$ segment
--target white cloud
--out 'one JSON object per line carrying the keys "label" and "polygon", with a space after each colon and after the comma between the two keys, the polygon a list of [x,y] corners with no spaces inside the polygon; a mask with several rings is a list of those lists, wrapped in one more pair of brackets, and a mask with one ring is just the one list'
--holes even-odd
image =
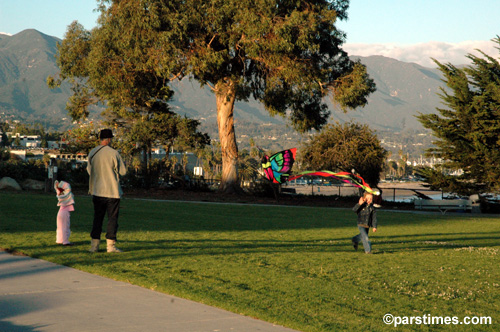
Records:
{"label": "white cloud", "polygon": [[433,41],[431,42],[408,45],[391,43],[385,44],[353,44],[345,43],[343,49],[351,55],[365,56],[380,55],[406,62],[413,62],[426,67],[436,68],[436,64],[430,59],[433,58],[442,63],[451,63],[456,65],[469,64],[470,60],[466,56],[467,54],[482,55],[475,50],[478,49],[491,56],[497,59],[499,58],[500,52],[497,48],[498,44],[491,41],[466,41],[458,43],[437,42]]}
{"label": "white cloud", "polygon": [[3,32],[0,32],[0,35],[3,35],[12,36],[12,34]]}

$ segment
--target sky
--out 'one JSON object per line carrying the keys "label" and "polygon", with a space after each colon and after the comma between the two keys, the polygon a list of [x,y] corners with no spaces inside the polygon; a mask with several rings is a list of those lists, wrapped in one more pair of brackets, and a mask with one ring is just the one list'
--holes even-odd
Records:
{"label": "sky", "polygon": [[[339,22],[337,26],[348,35],[343,48],[350,54],[362,56],[381,55],[408,62],[414,62],[427,67],[437,67],[430,58],[434,58],[443,63],[465,64],[469,62],[465,56],[470,53],[479,55],[474,49],[479,49],[498,59],[500,54],[491,40],[500,34],[500,0],[351,0],[348,12],[349,20]],[[35,29],[48,35],[63,39],[67,26],[76,19],[87,29],[94,28],[99,13],[94,11],[97,6],[96,0],[0,0],[0,33],[15,34],[26,29]]]}
{"label": "sky", "polygon": [[498,60],[500,53],[491,40],[500,34],[500,0],[351,0],[348,12],[348,21],[339,23],[338,27],[348,35],[344,48],[350,55],[368,56],[373,55],[382,55],[403,61],[416,63],[429,67],[436,67],[431,58],[435,59],[443,63],[464,64],[469,61],[465,56],[470,53],[476,55],[480,54],[474,50],[479,49]]}

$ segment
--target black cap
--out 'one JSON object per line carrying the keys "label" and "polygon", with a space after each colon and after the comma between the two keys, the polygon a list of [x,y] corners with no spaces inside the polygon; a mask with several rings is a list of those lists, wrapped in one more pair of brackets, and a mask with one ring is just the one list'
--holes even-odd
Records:
{"label": "black cap", "polygon": [[100,131],[100,139],[112,138],[114,137],[111,129],[104,129]]}

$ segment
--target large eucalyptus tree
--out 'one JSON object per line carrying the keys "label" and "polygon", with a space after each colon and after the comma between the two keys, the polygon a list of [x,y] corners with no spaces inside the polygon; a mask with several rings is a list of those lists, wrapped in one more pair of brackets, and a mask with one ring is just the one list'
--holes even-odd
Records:
{"label": "large eucalyptus tree", "polygon": [[[218,125],[223,164],[221,190],[229,193],[238,189],[237,156],[238,152],[234,129],[234,102],[252,97],[261,102],[270,113],[288,118],[296,129],[303,132],[312,129],[320,129],[327,121],[329,114],[324,98],[329,95],[345,110],[365,105],[367,101],[366,97],[375,89],[374,83],[367,75],[365,66],[351,60],[341,47],[346,35],[335,26],[338,19],[347,19],[348,0],[118,0],[101,0],[99,24],[91,33],[95,47],[102,46],[102,42],[110,42],[114,47],[104,47],[101,56],[94,61],[97,67],[101,61],[113,63],[117,76],[135,70],[153,74],[155,81],[142,83],[167,84],[171,80],[188,76],[211,88],[215,95]],[[127,56],[115,59],[115,53],[121,53],[124,47]]]}

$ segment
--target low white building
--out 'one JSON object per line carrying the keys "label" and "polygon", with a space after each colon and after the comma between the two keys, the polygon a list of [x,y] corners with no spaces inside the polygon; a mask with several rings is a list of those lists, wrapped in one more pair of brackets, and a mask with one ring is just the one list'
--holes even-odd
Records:
{"label": "low white building", "polygon": [[41,147],[41,136],[39,135],[20,135],[19,133],[15,133],[17,134],[11,137],[13,142],[15,142],[18,138],[19,140],[19,146],[25,147],[28,148],[36,148]]}

